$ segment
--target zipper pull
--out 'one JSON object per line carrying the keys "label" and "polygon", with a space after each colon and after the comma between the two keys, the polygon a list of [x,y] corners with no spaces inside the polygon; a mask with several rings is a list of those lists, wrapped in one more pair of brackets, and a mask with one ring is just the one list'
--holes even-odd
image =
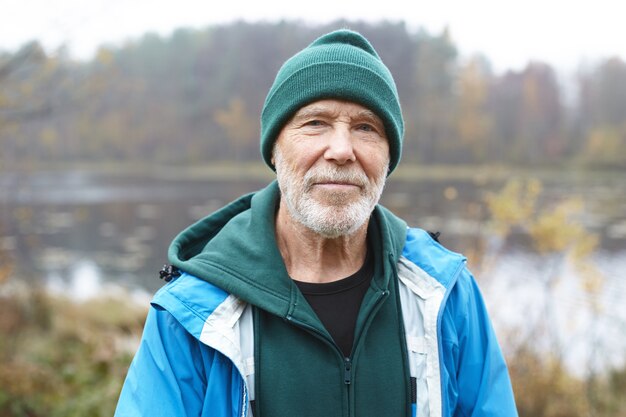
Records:
{"label": "zipper pull", "polygon": [[344,382],[347,386],[351,384],[351,366],[352,366],[350,358],[344,358]]}
{"label": "zipper pull", "polygon": [[180,270],[176,267],[172,265],[167,265],[167,264],[163,266],[163,267],[159,272],[159,278],[164,280],[166,282],[170,282],[172,279],[177,277],[181,275],[181,274]]}

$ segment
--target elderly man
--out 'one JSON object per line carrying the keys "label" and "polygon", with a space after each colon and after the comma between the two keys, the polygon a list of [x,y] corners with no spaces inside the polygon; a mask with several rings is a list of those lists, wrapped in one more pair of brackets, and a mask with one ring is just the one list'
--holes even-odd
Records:
{"label": "elderly man", "polygon": [[277,172],[277,180],[255,194],[244,196],[183,231],[171,244],[169,256],[174,267],[166,278],[174,278],[155,295],[139,349],[132,363],[117,408],[116,416],[244,416],[267,417],[306,416],[515,416],[516,412],[507,370],[478,289],[461,256],[444,249],[424,231],[411,228],[378,203],[386,178],[400,160],[404,125],[394,79],[368,41],[358,33],[342,29],[322,36],[283,64],[266,99],[261,118],[261,152],[266,163]]}

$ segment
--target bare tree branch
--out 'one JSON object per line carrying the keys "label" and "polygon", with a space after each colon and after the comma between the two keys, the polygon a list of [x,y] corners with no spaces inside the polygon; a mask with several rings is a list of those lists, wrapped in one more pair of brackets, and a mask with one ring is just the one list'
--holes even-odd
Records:
{"label": "bare tree branch", "polygon": [[33,41],[23,47],[16,53],[10,56],[6,62],[0,63],[0,81],[7,78],[15,71],[23,65],[30,59],[36,56],[40,49],[38,43]]}

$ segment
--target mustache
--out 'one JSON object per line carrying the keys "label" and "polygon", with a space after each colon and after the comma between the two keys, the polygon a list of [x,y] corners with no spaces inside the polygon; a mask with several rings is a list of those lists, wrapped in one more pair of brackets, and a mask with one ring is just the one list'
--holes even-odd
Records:
{"label": "mustache", "polygon": [[326,182],[349,183],[360,187],[364,187],[368,184],[368,179],[364,172],[356,170],[333,167],[323,167],[315,169],[309,170],[305,175],[303,179],[304,184],[308,189],[316,183]]}

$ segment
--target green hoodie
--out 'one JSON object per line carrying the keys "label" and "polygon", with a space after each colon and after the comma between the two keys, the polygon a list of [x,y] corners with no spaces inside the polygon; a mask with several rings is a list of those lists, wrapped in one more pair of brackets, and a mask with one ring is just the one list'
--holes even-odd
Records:
{"label": "green hoodie", "polygon": [[381,206],[375,208],[368,230],[368,237],[374,250],[376,270],[369,289],[364,298],[357,320],[353,350],[349,358],[345,358],[288,274],[275,240],[275,214],[278,207],[279,193],[277,183],[273,182],[267,188],[239,199],[184,231],[172,243],[169,254],[172,264],[182,270],[207,281],[255,306],[255,380],[256,392],[255,417],[310,416],[410,416],[410,387],[405,339],[396,278],[396,265],[401,254],[406,235],[406,224]]}

